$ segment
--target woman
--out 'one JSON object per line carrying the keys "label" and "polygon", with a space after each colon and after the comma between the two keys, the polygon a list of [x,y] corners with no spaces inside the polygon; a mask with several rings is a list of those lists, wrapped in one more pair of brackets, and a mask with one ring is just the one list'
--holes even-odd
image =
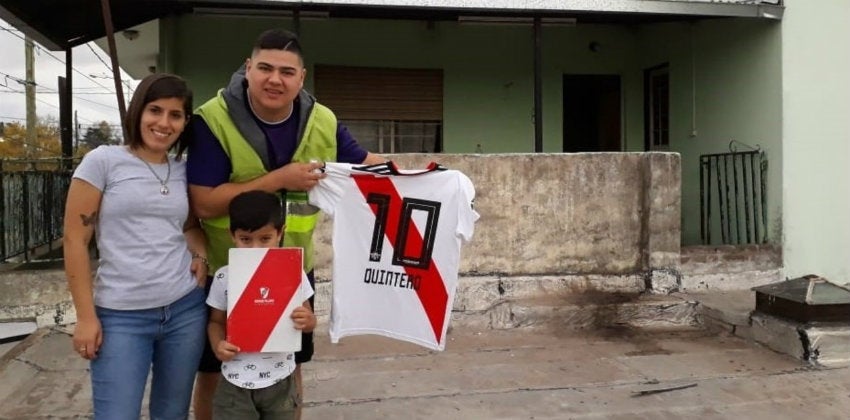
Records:
{"label": "woman", "polygon": [[[151,419],[187,419],[193,381],[205,340],[206,316],[204,289],[207,268],[204,236],[189,207],[184,162],[179,159],[189,137],[183,133],[192,109],[192,94],[184,80],[174,75],[154,74],[143,79],[133,95],[125,121],[125,145],[100,146],[86,155],[74,173],[68,194],[64,225],[65,270],[77,315],[73,341],[74,350],[90,362],[95,419],[121,420],[139,418],[148,371],[152,371],[149,408]],[[94,232],[100,254],[99,267],[93,280],[88,249]],[[178,149],[177,158],[167,155],[175,145]]]}

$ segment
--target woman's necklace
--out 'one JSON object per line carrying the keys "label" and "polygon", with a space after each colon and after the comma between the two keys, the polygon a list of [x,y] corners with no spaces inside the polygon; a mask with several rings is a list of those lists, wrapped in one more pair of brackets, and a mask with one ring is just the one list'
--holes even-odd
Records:
{"label": "woman's necklace", "polygon": [[159,182],[161,186],[160,191],[160,195],[169,195],[169,189],[167,185],[170,178],[171,171],[170,162],[166,155],[167,174],[164,180],[161,178],[159,176],[150,164],[145,160],[139,156],[134,153],[146,166]]}

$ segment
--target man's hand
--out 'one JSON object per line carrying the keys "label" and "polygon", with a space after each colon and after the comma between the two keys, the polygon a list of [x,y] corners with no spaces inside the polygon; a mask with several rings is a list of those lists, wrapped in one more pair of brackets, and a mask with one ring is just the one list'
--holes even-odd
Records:
{"label": "man's hand", "polygon": [[272,172],[283,189],[297,191],[306,191],[317,185],[320,179],[326,176],[322,170],[324,163],[320,162],[313,162],[307,163],[293,162],[275,170]]}

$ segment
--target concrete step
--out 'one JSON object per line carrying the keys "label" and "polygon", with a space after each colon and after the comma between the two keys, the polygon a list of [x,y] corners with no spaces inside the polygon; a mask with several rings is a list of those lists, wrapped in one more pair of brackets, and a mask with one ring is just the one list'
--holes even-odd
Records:
{"label": "concrete step", "polygon": [[784,280],[782,264],[781,250],[774,245],[743,245],[739,246],[725,245],[723,246],[694,246],[682,247],[680,259],[680,270],[681,276],[680,291],[687,292],[738,290],[747,290],[751,288]]}
{"label": "concrete step", "polygon": [[[460,279],[453,305],[450,326],[490,329],[530,328],[551,327],[557,329],[580,330],[618,326],[630,326],[642,328],[685,328],[695,326],[695,303],[676,296],[644,294],[644,278],[638,275],[563,275],[559,276],[527,276],[523,277],[491,276],[464,277]],[[326,331],[333,285],[329,282],[317,282],[315,312],[319,321],[318,332]]]}
{"label": "concrete step", "polygon": [[696,311],[696,320],[698,324],[710,331],[716,331],[736,336],[765,346],[775,351],[789,355],[807,363],[812,366],[837,367],[850,366],[850,321],[842,323],[802,323],[756,312],[755,307],[755,292],[746,290],[702,293],[678,294],[682,299],[697,302]]}
{"label": "concrete step", "polygon": [[452,325],[469,328],[509,329],[520,328],[543,328],[561,330],[585,330],[625,326],[650,329],[687,328],[697,325],[695,315],[696,304],[674,296],[593,292],[585,292],[558,296],[511,299],[502,300],[483,311],[454,312],[452,316]]}
{"label": "concrete step", "polygon": [[696,274],[726,272],[757,271],[771,270],[782,266],[782,260],[781,249],[774,245],[732,245],[710,246],[682,246],[680,253],[680,270],[689,274]]}
{"label": "concrete step", "polygon": [[0,322],[10,322],[25,320],[34,320],[39,327],[64,324],[76,322],[76,316],[67,286],[64,271],[60,270],[43,270],[41,271],[12,271],[0,272],[0,300]]}
{"label": "concrete step", "polygon": [[37,329],[37,325],[35,321],[14,321],[10,322],[0,322],[0,344],[10,342],[20,341],[27,336],[32,333]]}

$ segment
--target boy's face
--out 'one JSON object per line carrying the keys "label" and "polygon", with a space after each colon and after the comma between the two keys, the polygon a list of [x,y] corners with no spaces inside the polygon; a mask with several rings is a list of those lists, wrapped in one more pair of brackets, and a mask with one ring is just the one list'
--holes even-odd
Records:
{"label": "boy's face", "polygon": [[272,224],[267,224],[261,228],[252,232],[240,229],[235,230],[231,235],[236,248],[276,248],[280,246],[280,241],[282,236],[283,228],[277,230]]}

